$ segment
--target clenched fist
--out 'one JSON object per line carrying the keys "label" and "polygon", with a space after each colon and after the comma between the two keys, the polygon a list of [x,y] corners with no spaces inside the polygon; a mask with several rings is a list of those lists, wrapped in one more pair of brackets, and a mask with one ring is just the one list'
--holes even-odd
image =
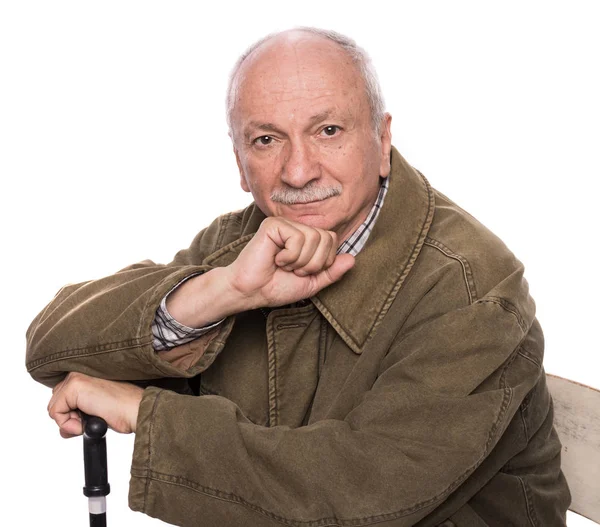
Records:
{"label": "clenched fist", "polygon": [[256,234],[244,249],[234,263],[227,268],[229,275],[229,285],[249,301],[248,308],[266,307],[275,307],[311,297],[322,289],[340,279],[354,264],[354,258],[349,255],[335,255],[338,246],[336,233],[312,227],[281,218],[271,217],[264,220]]}
{"label": "clenched fist", "polygon": [[111,429],[121,433],[130,433],[135,432],[139,406],[143,393],[143,389],[130,383],[113,381],[96,378],[80,373],[70,372],[66,378],[54,387],[52,396],[48,406],[48,412],[50,416],[59,426],[61,436],[65,438],[72,437],[83,434],[81,419],[77,410],[103,418]]}
{"label": "clenched fist", "polygon": [[179,322],[191,327],[201,327],[233,314],[262,307],[277,307],[310,297],[340,279],[354,264],[354,257],[348,254],[336,255],[338,241],[335,233],[312,227],[279,217],[269,217],[264,220],[256,233],[234,262],[225,268],[217,268],[186,281],[168,297],[167,307],[172,316]]}

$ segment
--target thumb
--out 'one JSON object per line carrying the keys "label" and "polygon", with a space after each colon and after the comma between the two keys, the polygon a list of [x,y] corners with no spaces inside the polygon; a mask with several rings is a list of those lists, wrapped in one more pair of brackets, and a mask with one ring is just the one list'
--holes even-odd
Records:
{"label": "thumb", "polygon": [[355,260],[353,256],[348,254],[340,254],[342,255],[337,255],[332,265],[328,268],[315,275],[318,291],[328,286],[342,278],[342,276],[354,266]]}

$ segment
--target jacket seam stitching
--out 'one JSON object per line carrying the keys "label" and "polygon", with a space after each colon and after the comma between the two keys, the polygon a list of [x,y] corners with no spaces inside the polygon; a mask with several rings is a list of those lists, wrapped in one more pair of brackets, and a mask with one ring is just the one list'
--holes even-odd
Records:
{"label": "jacket seam stitching", "polygon": [[318,375],[318,381],[320,380],[323,369],[325,364],[327,351],[327,338],[328,326],[327,321],[324,317],[320,317],[319,340],[319,352]]}
{"label": "jacket seam stitching", "polygon": [[[148,474],[152,473],[151,467],[152,447],[152,441],[154,429],[155,416],[159,397],[161,396],[162,392],[161,390],[156,396],[154,400],[150,418],[148,438],[148,451],[146,463],[146,469]],[[147,501],[149,493],[149,489],[151,478],[146,475],[146,479],[144,492],[143,509],[145,513],[147,510]]]}
{"label": "jacket seam stitching", "polygon": [[477,303],[492,303],[497,305],[503,308],[507,312],[512,314],[516,319],[519,326],[521,330],[525,333],[527,332],[527,327],[521,315],[517,309],[513,304],[506,300],[502,298],[498,297],[485,297],[485,299],[477,300]]}
{"label": "jacket seam stitching", "polygon": [[528,486],[521,476],[516,476],[522,487],[525,500],[526,504],[528,518],[530,523],[534,527],[538,527],[539,523],[538,523],[536,514],[531,502],[531,494]]}
{"label": "jacket seam stitching", "polygon": [[392,286],[371,326],[366,330],[366,335],[362,343],[358,342],[353,334],[345,327],[340,324],[332,315],[327,306],[320,301],[318,297],[312,299],[313,302],[347,345],[356,353],[362,353],[366,344],[372,337],[391,307],[407,277],[412,269],[418,257],[427,237],[427,234],[433,222],[435,211],[435,196],[428,181],[420,171],[414,169],[419,175],[425,191],[427,202],[427,210],[425,214],[415,243],[410,254]]}
{"label": "jacket seam stitching", "polygon": [[534,363],[534,364],[540,368],[541,368],[542,364],[537,360],[535,359],[534,354],[531,353],[523,343],[522,343],[520,347],[520,352],[523,357],[529,360]]}
{"label": "jacket seam stitching", "polygon": [[368,341],[385,316],[414,265],[427,239],[427,234],[433,222],[435,207],[435,198],[428,180],[417,170],[422,179],[428,199],[428,207],[417,240],[409,257],[396,283],[390,292],[385,301],[382,308],[368,332],[365,342]]}
{"label": "jacket seam stitching", "polygon": [[74,357],[89,356],[130,349],[139,348],[151,344],[152,340],[149,338],[144,339],[136,338],[134,339],[104,344],[98,346],[69,349],[54,353],[43,358],[33,360],[26,364],[28,371],[32,371],[44,365],[68,358]]}
{"label": "jacket seam stitching", "polygon": [[216,249],[216,248],[221,246],[224,235],[227,226],[231,217],[231,213],[229,213],[225,215],[224,214],[222,224],[220,225],[219,230],[217,235],[217,239],[212,251],[213,253]]}
{"label": "jacket seam stitching", "polygon": [[527,394],[523,400],[520,406],[520,407],[523,411],[527,410],[534,396],[534,391],[536,387],[535,385]]}
{"label": "jacket seam stitching", "polygon": [[[381,514],[374,516],[349,519],[339,519],[335,517],[322,518],[315,520],[295,520],[283,517],[265,509],[248,501],[242,497],[233,493],[229,493],[201,485],[198,483],[183,477],[162,473],[156,471],[148,470],[148,474],[145,477],[159,482],[187,487],[191,490],[202,493],[209,497],[238,503],[256,512],[286,525],[296,526],[313,527],[339,526],[358,527],[405,516],[422,508],[416,506],[392,513]],[[140,477],[138,474],[133,477]]]}
{"label": "jacket seam stitching", "polygon": [[519,356],[532,363],[537,367],[539,368],[541,365],[535,360],[526,354],[523,349],[520,349],[518,353]]}
{"label": "jacket seam stitching", "polygon": [[423,509],[434,504],[452,492],[462,484],[488,454],[494,438],[504,417],[512,399],[512,389],[504,388],[504,395],[495,421],[490,430],[482,453],[475,463],[465,471],[442,491],[429,499],[397,511],[367,517],[347,519],[329,518],[322,518],[315,520],[292,520],[275,514],[247,501],[242,497],[232,493],[228,493],[202,485],[186,478],[149,470],[145,477],[168,483],[184,486],[208,496],[239,503],[255,511],[287,525],[313,527],[337,526],[358,527],[371,524],[403,517]]}
{"label": "jacket seam stitching", "polygon": [[275,318],[270,321],[267,321],[267,329],[268,335],[267,339],[268,355],[268,376],[269,398],[269,427],[277,426],[278,420],[277,395],[277,368],[276,345],[274,331]]}
{"label": "jacket seam stitching", "polygon": [[463,271],[463,276],[469,297],[469,303],[472,304],[478,299],[474,278],[469,262],[466,258],[456,253],[446,246],[441,242],[430,237],[426,237],[425,244],[436,249],[446,256],[459,262]]}
{"label": "jacket seam stitching", "polygon": [[519,347],[516,347],[511,354],[509,358],[503,368],[499,381],[499,387],[506,390],[506,376],[509,368],[515,360],[518,354]]}
{"label": "jacket seam stitching", "polygon": [[523,425],[525,436],[526,443],[528,444],[530,440],[529,432],[527,423],[525,417],[524,413],[526,408],[522,407],[521,407],[519,411],[520,415]]}

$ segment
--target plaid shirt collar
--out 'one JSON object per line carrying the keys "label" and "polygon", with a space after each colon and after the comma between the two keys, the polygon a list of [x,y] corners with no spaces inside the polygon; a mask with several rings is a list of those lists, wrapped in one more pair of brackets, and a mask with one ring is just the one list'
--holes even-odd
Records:
{"label": "plaid shirt collar", "polygon": [[342,254],[346,253],[355,256],[361,251],[370,235],[376,220],[383,205],[383,202],[389,187],[389,176],[382,180],[377,198],[365,221],[356,229],[352,235],[339,246],[336,254]]}

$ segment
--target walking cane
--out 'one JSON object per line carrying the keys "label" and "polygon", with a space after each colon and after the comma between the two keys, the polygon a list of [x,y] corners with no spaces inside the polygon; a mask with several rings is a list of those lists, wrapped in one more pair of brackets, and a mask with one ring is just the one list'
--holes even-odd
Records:
{"label": "walking cane", "polygon": [[85,482],[83,489],[84,495],[89,498],[89,509],[90,527],[106,527],[106,497],[110,491],[107,474],[107,459],[105,435],[108,427],[104,419],[80,412],[82,417]]}

